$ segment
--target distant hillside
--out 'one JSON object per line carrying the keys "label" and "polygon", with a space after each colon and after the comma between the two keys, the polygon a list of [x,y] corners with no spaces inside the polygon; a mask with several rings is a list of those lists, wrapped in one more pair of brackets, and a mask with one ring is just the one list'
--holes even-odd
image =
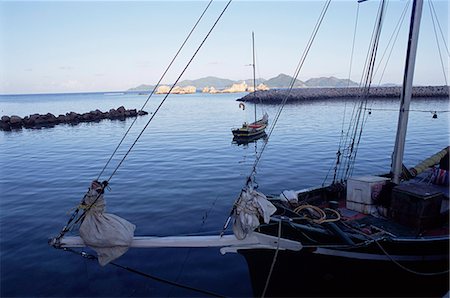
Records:
{"label": "distant hillside", "polygon": [[[253,86],[253,79],[247,79],[245,80],[239,81],[239,83],[245,82],[248,86]],[[262,78],[256,78],[256,85],[262,84],[260,83],[266,84],[266,80]]]}
{"label": "distant hillside", "polygon": [[181,87],[191,86],[195,86],[196,88],[201,90],[205,87],[209,87],[213,86],[217,89],[221,89],[229,87],[236,82],[228,79],[224,79],[216,77],[210,76],[207,77],[194,80],[184,80],[178,83],[177,85]]}
{"label": "distant hillside", "polygon": [[318,78],[312,78],[306,81],[305,85],[309,87],[356,87],[359,85],[358,84],[350,80],[346,79],[339,79],[335,77],[322,77]]}
{"label": "distant hillside", "polygon": [[[195,86],[199,92],[205,87],[213,87],[218,90],[228,88],[237,83],[242,83],[244,80],[248,86],[253,86],[253,79],[239,80],[235,81],[211,76],[194,80],[184,80],[176,84],[181,87]],[[295,81],[294,88],[315,87],[354,87],[359,85],[352,81],[345,79],[341,79],[333,77],[321,77],[319,78],[312,78],[304,82],[297,79]],[[257,84],[263,83],[268,87],[272,89],[277,88],[289,88],[293,78],[291,76],[284,74],[280,74],[277,76],[267,80],[261,78],[257,79]],[[142,84],[142,85],[129,89],[128,91],[152,91],[155,86]]]}
{"label": "distant hillside", "polygon": [[[285,74],[279,74],[278,76],[270,79],[266,81],[265,82],[264,84],[270,88],[289,88],[291,84],[293,78],[292,77]],[[301,81],[297,79],[295,80],[294,87],[296,88],[305,87],[305,84]]]}
{"label": "distant hillside", "polygon": [[128,89],[127,91],[146,91],[150,92],[152,91],[154,87],[153,85],[148,85],[142,84],[138,86],[133,88]]}

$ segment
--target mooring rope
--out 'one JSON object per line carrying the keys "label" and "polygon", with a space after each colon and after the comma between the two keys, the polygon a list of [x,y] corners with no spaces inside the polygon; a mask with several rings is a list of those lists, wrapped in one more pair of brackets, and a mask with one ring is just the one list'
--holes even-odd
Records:
{"label": "mooring rope", "polygon": [[[127,266],[124,266],[114,262],[109,262],[109,264],[122,269],[136,274],[144,277],[150,279],[163,283],[174,286],[192,291],[214,297],[225,297],[224,295],[220,295],[209,291],[186,285],[166,279],[149,274]],[[95,256],[82,251],[79,252],[70,248],[64,248],[64,250],[81,256],[89,260],[96,260],[99,259]]]}
{"label": "mooring rope", "polygon": [[261,297],[265,297],[270,281],[277,259],[280,247],[281,229],[282,226],[281,223],[283,221],[279,220],[278,229],[278,233],[277,246],[274,255],[271,265],[266,281]]}
{"label": "mooring rope", "polygon": [[401,264],[393,258],[379,242],[383,240],[388,239],[384,236],[381,238],[376,238],[359,230],[344,222],[341,223],[348,228],[374,242],[380,249],[382,253],[388,257],[390,261],[391,261],[399,267],[404,270],[408,272],[416,275],[427,276],[433,276],[447,274],[450,272],[449,270],[446,270],[438,272],[422,272],[410,269],[405,266]]}

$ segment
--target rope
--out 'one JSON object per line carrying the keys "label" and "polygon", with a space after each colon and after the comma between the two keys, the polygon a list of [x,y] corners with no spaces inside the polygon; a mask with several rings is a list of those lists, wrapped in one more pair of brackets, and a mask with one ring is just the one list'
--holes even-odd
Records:
{"label": "rope", "polygon": [[[336,179],[338,167],[342,153],[341,152],[342,145],[344,138],[344,126],[347,107],[347,101],[344,101],[344,110],[342,122],[341,127],[341,133],[338,147],[338,151],[336,153],[336,160],[335,164],[332,184],[336,183]],[[355,23],[353,32],[352,47],[351,51],[349,69],[347,85],[346,87],[349,88],[353,63],[356,35],[358,25],[360,2],[357,2],[357,6],[355,19]],[[321,185],[324,186],[332,167],[331,165]]]}
{"label": "rope", "polygon": [[[314,28],[309,40],[306,48],[298,64],[295,72],[290,84],[288,91],[283,100],[277,113],[274,121],[271,127],[259,154],[256,158],[249,177],[253,175],[265,149],[277,123],[283,109],[288,99],[302,67],[305,61],[313,42],[322,22],[331,1],[332,0],[328,0],[325,4],[320,14],[319,19]],[[249,181],[249,179],[246,180]]]}
{"label": "rope", "polygon": [[[297,207],[292,211],[297,214],[301,215],[298,213],[305,209],[309,209],[314,211],[318,213],[320,218],[318,219],[313,219],[306,217],[305,218],[312,221],[312,222],[320,224],[322,223],[329,222],[335,222],[340,220],[341,219],[341,215],[336,210],[328,208],[322,209],[320,207],[312,205],[302,205]],[[330,211],[336,215],[338,217],[334,218],[327,218],[327,214],[324,210]]]}
{"label": "rope", "polygon": [[204,38],[190,59],[187,64],[173,84],[168,92],[158,106],[146,124],[130,147],[116,167],[113,172],[107,180],[109,182],[115,174],[138,141],[148,126],[160,109],[168,97],[171,92],[178,82],[193,60],[198,53],[201,48],[206,41],[212,31],[215,27],[230,4],[231,4],[232,0],[229,0],[228,2]]}
{"label": "rope", "polygon": [[391,261],[402,269],[413,274],[424,276],[432,276],[441,275],[449,273],[449,270],[438,272],[421,272],[410,269],[401,264],[397,261],[393,259],[393,258],[381,245],[378,241],[374,239],[376,241],[375,242],[381,250]]}
{"label": "rope", "polygon": [[278,226],[278,234],[277,247],[272,261],[271,265],[266,281],[263,292],[261,296],[261,297],[265,297],[266,292],[272,275],[275,264],[276,263],[279,250],[281,234],[281,221],[280,219]]}
{"label": "rope", "polygon": [[367,108],[369,91],[373,79],[375,62],[379,41],[381,34],[381,30],[384,18],[384,15],[386,4],[384,0],[380,4],[377,17],[377,21],[372,34],[371,45],[366,61],[364,69],[364,76],[361,82],[362,87],[362,92],[360,96],[361,100],[360,105],[355,105],[353,110],[352,119],[349,125],[348,133],[351,133],[349,138],[351,141],[347,149],[347,153],[342,169],[341,180],[346,180],[352,173],[355,162],[358,149],[364,126],[367,120],[367,116],[362,115],[362,111]]}
{"label": "rope", "polygon": [[289,97],[302,66],[310,49],[321,24],[330,4],[331,0],[327,0],[323,7],[318,20],[314,28],[306,47],[300,60],[297,67],[286,94],[278,110],[273,123],[270,128],[269,132],[264,140],[262,147],[258,155],[256,155],[255,160],[249,175],[247,177],[244,188],[240,192],[237,198],[234,203],[229,215],[223,227],[222,231],[220,235],[223,235],[225,230],[228,226],[231,220],[231,217],[236,207],[236,204],[240,197],[244,189],[250,185],[256,172],[256,168],[263,154],[280,116],[283,109]]}
{"label": "rope", "polygon": [[[445,113],[450,111],[450,110],[422,110],[410,109],[406,110],[405,108],[405,111],[414,112],[418,112],[435,113]],[[379,108],[378,108],[367,108],[364,110],[373,111],[393,111],[398,112],[398,109]]]}
{"label": "rope", "polygon": [[440,23],[437,17],[436,11],[435,10],[434,5],[431,0],[428,2],[432,9],[436,19],[436,23],[438,24],[438,27],[440,31],[444,46],[445,46],[447,53],[447,54],[450,58],[450,53],[448,47],[447,48],[447,43],[444,36]]}
{"label": "rope", "polygon": [[[103,186],[102,190],[108,185],[110,181],[131,151],[150,123],[158,112],[164,103],[170,93],[175,86],[178,82],[201,48],[206,41],[212,31],[215,27],[222,16],[230,4],[231,4],[232,0],[229,0],[228,2],[202,41],[188,62],[183,70],[171,87],[169,91],[160,103],[148,121],[135,140],[121,160],[116,167],[113,172],[108,179],[103,182]],[[63,228],[60,233],[55,239],[56,241],[54,246],[58,248],[59,241],[75,224],[83,220],[87,213],[90,209],[92,205],[96,203],[101,194],[101,192],[94,201],[91,206],[84,210],[83,214],[72,224],[72,222],[78,214],[80,209],[78,208],[74,211],[70,218],[68,222]],[[160,82],[182,48],[206,11],[210,4],[210,2],[207,7],[199,19],[172,61],[166,70],[158,83]],[[109,163],[115,153],[124,139],[126,134],[122,139],[111,157],[107,163]],[[155,90],[155,88],[147,99],[146,104]],[[86,197],[87,192],[81,201],[82,203]],[[131,125],[126,133],[127,134],[131,127]],[[103,173],[105,166],[101,173]],[[133,121],[132,125],[135,123]]]}
{"label": "rope", "polygon": [[[109,264],[144,277],[150,279],[163,283],[189,290],[210,296],[215,297],[225,297],[224,295],[220,295],[212,292],[190,286],[175,282],[145,273],[141,271],[125,266],[112,262],[109,263]],[[64,250],[81,256],[84,258],[91,260],[97,260],[96,256],[89,254],[85,252],[78,252],[72,249],[68,248],[64,248]]]}
{"label": "rope", "polygon": [[[186,38],[165,70],[157,83],[143,105],[140,110],[144,110],[145,107],[152,96],[153,95],[163,79],[185,45],[201,20],[211,4],[213,0],[210,1],[198,19]],[[124,135],[104,166],[97,178],[98,181],[109,164],[119,148],[126,137],[137,120],[137,116],[133,121]]]}
{"label": "rope", "polygon": [[[179,278],[180,278],[189,259],[192,251],[192,248],[188,248],[188,250],[186,254],[180,269],[175,279],[175,282],[178,282]],[[210,207],[209,210],[206,211],[204,216],[203,216],[201,225],[200,226],[198,231],[200,232],[205,224],[209,214],[215,206],[216,203],[219,197],[220,196],[216,196],[216,198]],[[169,297],[172,297],[172,290],[170,290],[168,294]]]}
{"label": "rope", "polygon": [[449,270],[447,270],[439,272],[421,272],[410,269],[405,266],[401,264],[392,257],[382,246],[378,241],[383,240],[387,238],[384,238],[376,239],[370,235],[367,234],[343,222],[344,225],[355,232],[358,233],[375,242],[380,249],[389,259],[391,261],[402,269],[413,274],[425,276],[432,276],[441,275],[449,273]]}
{"label": "rope", "polygon": [[[430,13],[433,25],[434,32],[437,46],[440,60],[443,73],[443,75],[445,82],[446,87],[448,85],[447,80],[446,73],[443,60],[439,42],[436,28],[435,19],[433,14],[432,5],[430,1],[427,3],[429,3]],[[437,19],[437,16],[436,17]]]}
{"label": "rope", "polygon": [[402,25],[406,15],[407,10],[409,6],[410,2],[408,1],[405,6],[404,10],[403,10],[401,15],[391,36],[384,52],[380,60],[380,62],[376,70],[375,69],[375,74],[376,74],[386,53],[393,37],[394,37],[395,34],[394,42],[393,42],[388,56],[384,67],[381,75],[379,81],[378,85],[381,85],[381,82],[387,67],[389,61],[393,51],[395,44],[398,39],[398,36],[400,32],[401,26]]}

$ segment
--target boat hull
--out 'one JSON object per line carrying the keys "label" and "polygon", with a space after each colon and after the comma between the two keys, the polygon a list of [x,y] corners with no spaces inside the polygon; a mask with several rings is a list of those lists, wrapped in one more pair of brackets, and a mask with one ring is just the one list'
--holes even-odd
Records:
{"label": "boat hull", "polygon": [[[384,297],[443,297],[449,290],[448,257],[448,240],[444,239],[433,243],[433,247],[427,247],[428,254],[424,256],[411,250],[410,243],[391,243],[387,249],[399,252],[403,251],[403,254],[387,255],[375,247],[367,247],[363,250],[349,250],[322,248],[305,248],[300,252],[286,251],[278,251],[270,280],[265,296],[280,297],[363,297],[371,296]],[[274,250],[261,249],[239,250],[248,263],[253,288],[254,296],[262,296],[275,254]],[[439,275],[418,275],[406,270],[405,268],[418,272],[425,273],[447,272]],[[425,241],[419,247],[427,246]]]}

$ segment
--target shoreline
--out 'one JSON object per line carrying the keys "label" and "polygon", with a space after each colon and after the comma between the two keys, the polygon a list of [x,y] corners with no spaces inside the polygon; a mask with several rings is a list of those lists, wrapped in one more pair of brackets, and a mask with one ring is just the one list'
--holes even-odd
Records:
{"label": "shoreline", "polygon": [[[288,89],[273,89],[266,91],[258,91],[254,93],[250,93],[241,98],[237,99],[237,101],[248,102],[269,103],[280,103],[288,96],[288,102],[294,102],[308,100],[343,99],[341,98],[354,99],[361,96],[362,88],[350,87],[348,88],[295,88],[288,94]],[[413,97],[424,97],[428,98],[433,97],[449,97],[449,86],[418,86],[413,88]],[[399,98],[401,93],[401,87],[371,87],[369,94],[369,98],[373,99],[380,98]]]}

